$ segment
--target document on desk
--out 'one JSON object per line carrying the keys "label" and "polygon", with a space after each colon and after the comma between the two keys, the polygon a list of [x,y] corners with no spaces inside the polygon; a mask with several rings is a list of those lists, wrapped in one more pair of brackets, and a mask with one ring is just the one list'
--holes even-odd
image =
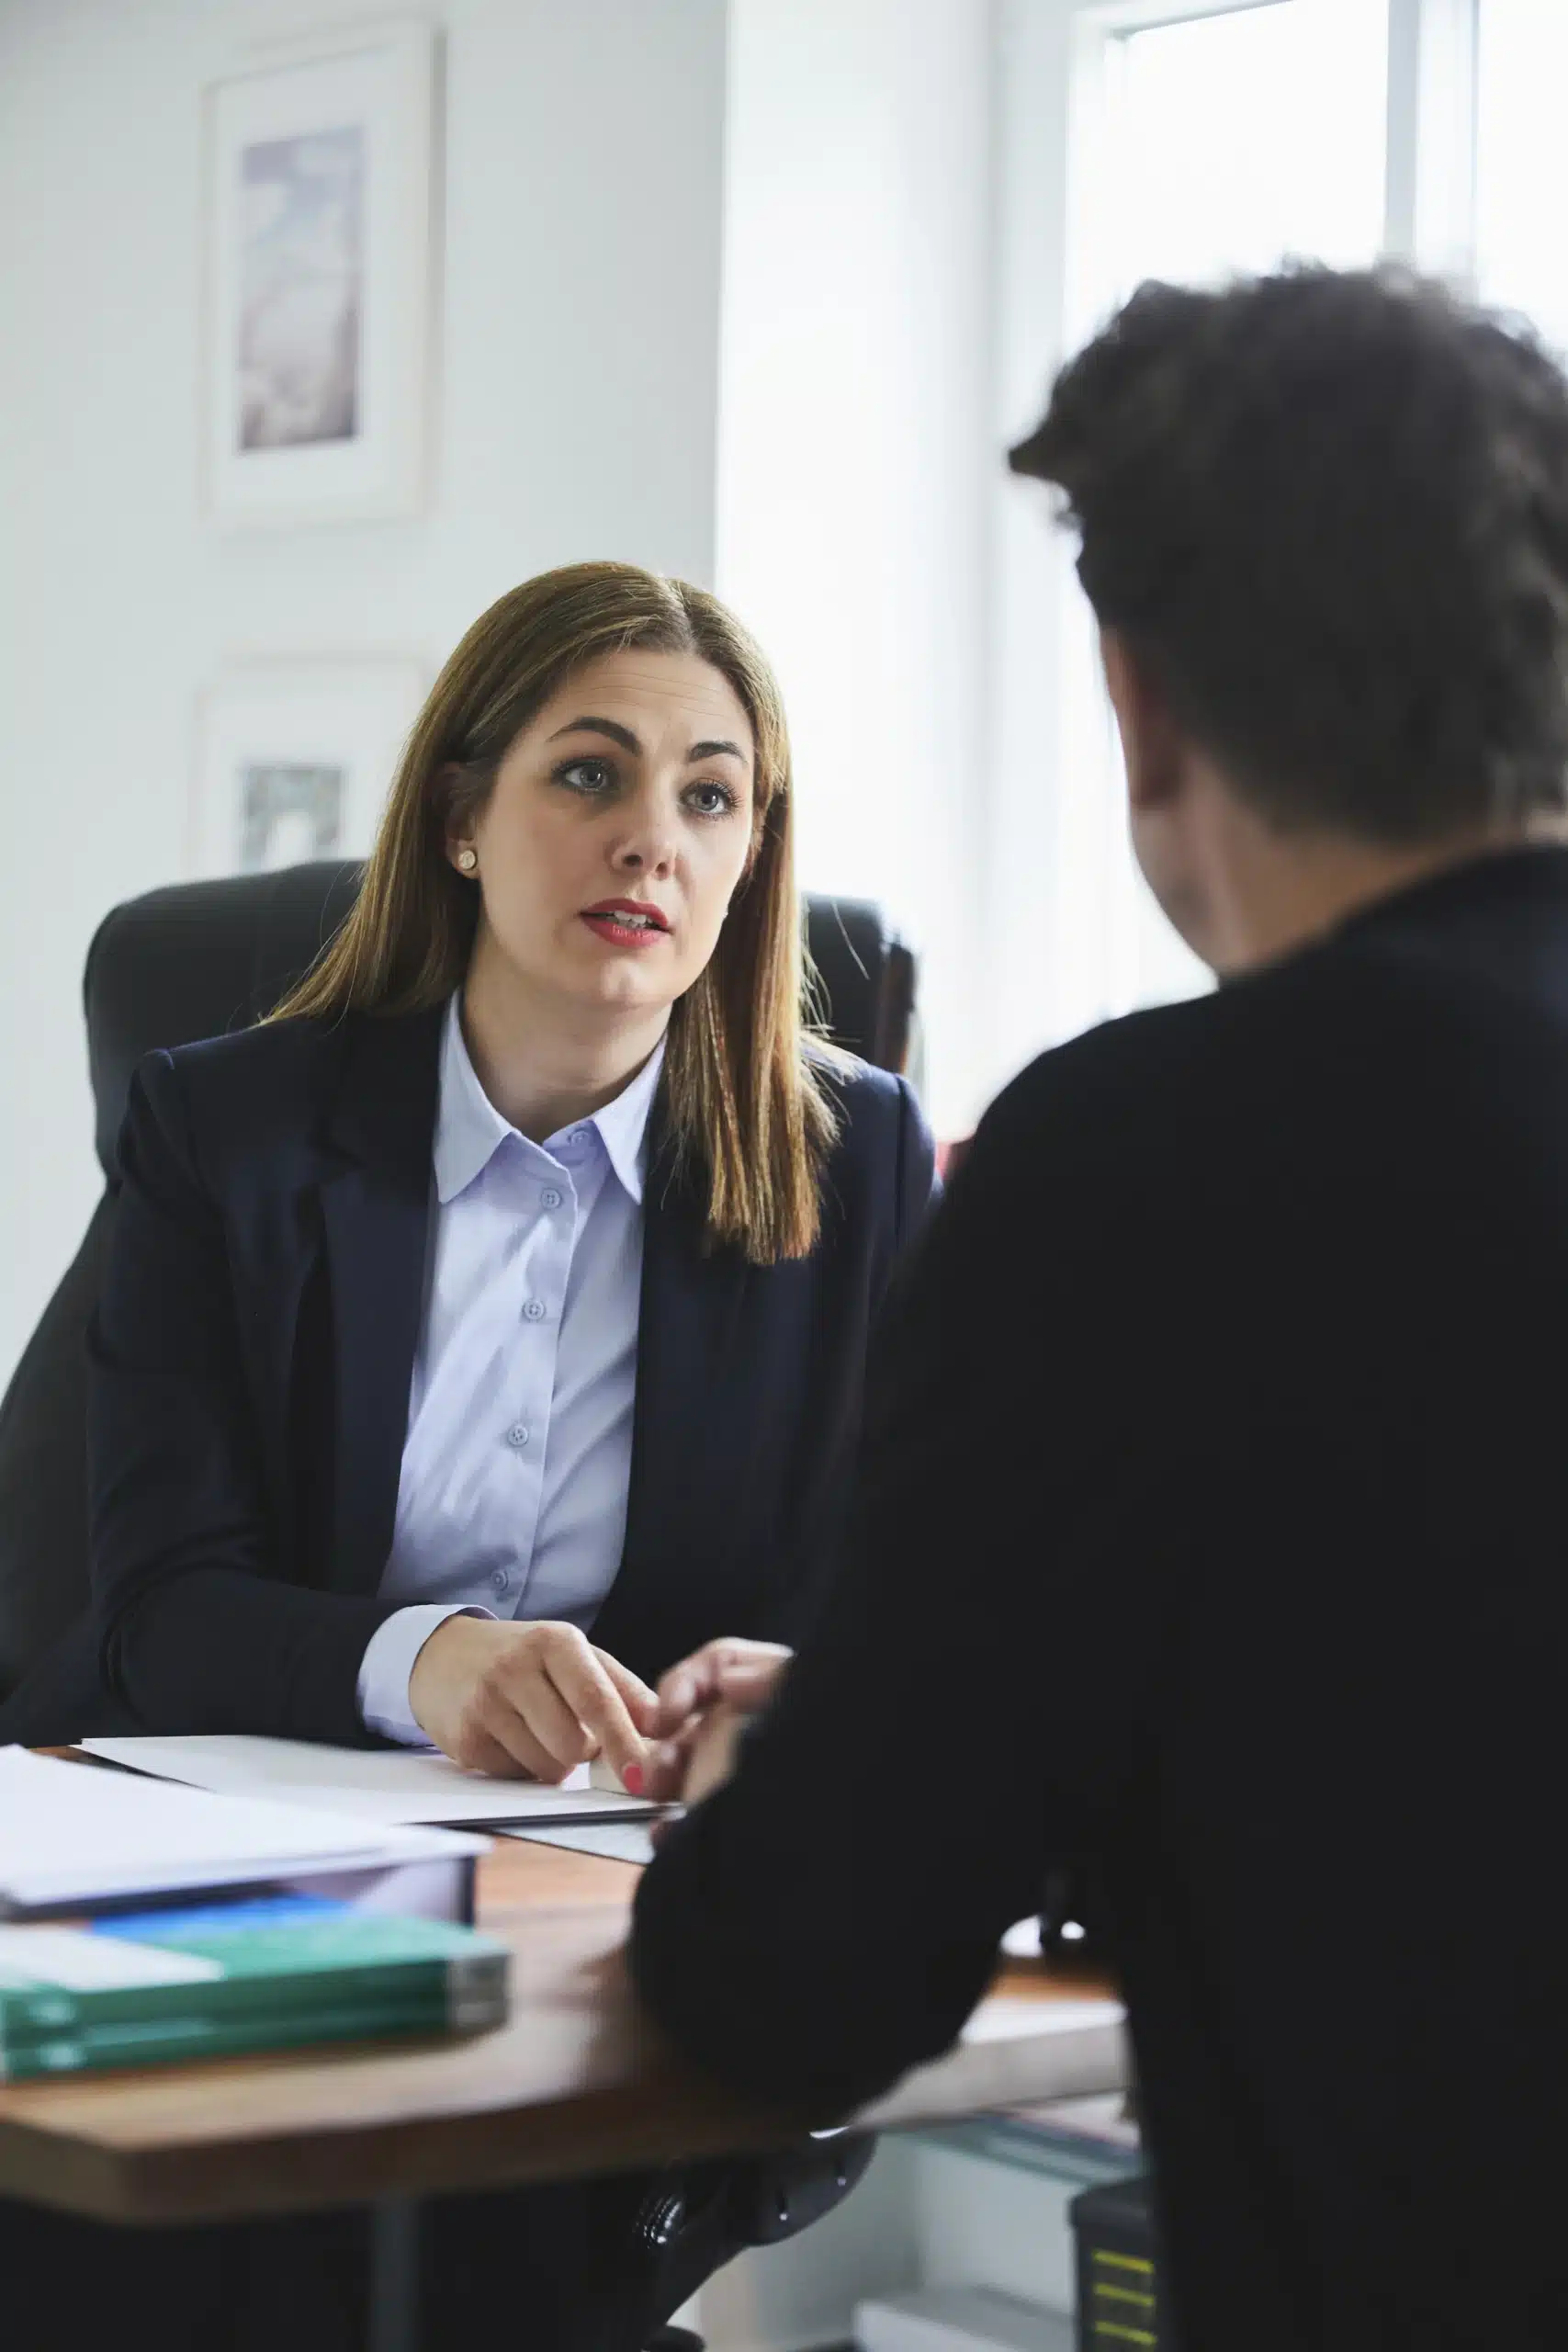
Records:
{"label": "document on desk", "polygon": [[129,1894],[370,1871],[471,1859],[479,1841],[320,1809],[268,1802],[244,1801],[265,1792],[247,1792],[229,1797],[84,1767],[11,1747],[0,1748],[0,1917],[17,1916],[62,1903],[94,1905]]}
{"label": "document on desk", "polygon": [[590,1784],[589,1767],[581,1768],[560,1785],[491,1778],[468,1772],[435,1751],[407,1749],[365,1749],[252,1736],[194,1736],[88,1738],[79,1744],[90,1753],[139,1772],[231,1795],[287,1802],[387,1824],[425,1824],[471,1826],[614,1821],[645,1817],[660,1810],[648,1801]]}
{"label": "document on desk", "polygon": [[593,1824],[557,1824],[539,1826],[498,1825],[498,1834],[525,1842],[543,1844],[643,1866],[651,1860],[654,1849],[650,1826],[640,1821],[620,1821]]}

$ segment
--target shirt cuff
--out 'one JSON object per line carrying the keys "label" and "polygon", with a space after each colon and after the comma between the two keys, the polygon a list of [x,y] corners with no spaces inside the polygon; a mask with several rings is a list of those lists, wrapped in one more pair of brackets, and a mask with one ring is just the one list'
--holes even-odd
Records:
{"label": "shirt cuff", "polygon": [[367,1729],[405,1746],[429,1747],[434,1745],[415,1720],[409,1704],[409,1682],[418,1653],[438,1625],[457,1613],[491,1619],[494,1613],[481,1607],[455,1604],[417,1604],[402,1608],[384,1621],[367,1644],[359,1670],[356,1691],[359,1713]]}

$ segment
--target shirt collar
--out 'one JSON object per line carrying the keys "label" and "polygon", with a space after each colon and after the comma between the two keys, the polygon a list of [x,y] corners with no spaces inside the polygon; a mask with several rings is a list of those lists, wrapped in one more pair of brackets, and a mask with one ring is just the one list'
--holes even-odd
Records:
{"label": "shirt collar", "polygon": [[641,1205],[647,1154],[647,1129],[665,1054],[666,1040],[661,1037],[652,1056],[628,1085],[585,1123],[596,1127],[612,1168],[631,1201]]}
{"label": "shirt collar", "polygon": [[[437,1198],[444,1205],[474,1182],[503,1143],[518,1134],[495,1107],[481,1087],[462,1034],[458,991],[450,999],[443,1030],[439,1080],[439,1102],[433,1156]],[[549,1138],[543,1148],[547,1153],[579,1127],[593,1127],[619,1182],[632,1201],[640,1205],[643,1193],[648,1124],[663,1062],[666,1042],[662,1039],[646,1065],[616,1097],[582,1121]]]}

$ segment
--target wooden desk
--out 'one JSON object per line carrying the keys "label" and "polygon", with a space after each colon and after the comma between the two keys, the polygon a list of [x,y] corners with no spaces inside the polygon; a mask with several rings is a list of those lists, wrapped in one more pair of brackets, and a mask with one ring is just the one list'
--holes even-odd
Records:
{"label": "wooden desk", "polygon": [[[637,2015],[620,1960],[636,1867],[537,1845],[501,1840],[480,1867],[479,1921],[514,1947],[513,2016],[505,2029],[465,2041],[374,2045],[29,2084],[0,2091],[0,2192],[103,2219],[152,2222],[231,2218],[631,2168],[686,2156],[768,2145],[790,2134],[764,2114],[695,2079],[656,2046]],[[1064,2025],[1063,2001],[1104,1994],[1101,1984],[1007,1968],[951,2053],[912,2075],[861,2119],[878,2127],[914,2124],[1013,2103],[1113,2089],[1124,2080],[1122,2033],[1113,2023]]]}

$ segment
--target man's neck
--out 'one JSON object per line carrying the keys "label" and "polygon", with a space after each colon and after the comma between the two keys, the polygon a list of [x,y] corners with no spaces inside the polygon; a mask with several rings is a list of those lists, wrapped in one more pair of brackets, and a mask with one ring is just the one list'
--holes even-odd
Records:
{"label": "man's neck", "polygon": [[1511,828],[1480,828],[1410,847],[1383,846],[1342,835],[1280,835],[1243,810],[1240,823],[1226,830],[1213,900],[1214,920],[1206,959],[1221,976],[1236,976],[1290,956],[1366,908],[1428,877],[1492,855],[1531,846],[1568,843],[1568,819],[1547,815]]}
{"label": "man's neck", "polygon": [[488,957],[477,953],[464,987],[460,1010],[465,1041],[481,1087],[501,1115],[527,1138],[541,1143],[579,1120],[587,1119],[623,1091],[657,1049],[668,1025],[668,1007],[623,1013],[613,1008],[584,1006],[529,989]]}

